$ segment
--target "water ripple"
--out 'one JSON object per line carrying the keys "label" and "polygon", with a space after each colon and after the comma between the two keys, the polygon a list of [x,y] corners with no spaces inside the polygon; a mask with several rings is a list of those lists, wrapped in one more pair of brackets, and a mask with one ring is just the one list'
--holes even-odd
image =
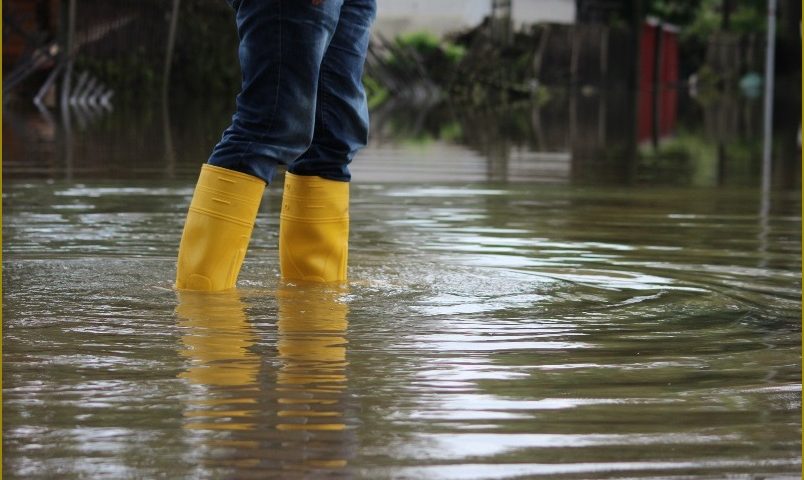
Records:
{"label": "water ripple", "polygon": [[562,188],[355,185],[349,283],[346,289],[291,286],[278,281],[275,214],[281,192],[268,193],[237,290],[223,295],[178,295],[170,288],[183,215],[193,189],[186,184],[141,185],[32,183],[8,185],[4,197],[4,443],[9,471],[23,478],[537,478],[718,478],[758,476],[799,478],[800,458],[800,209],[799,199],[780,195],[769,217],[760,220],[752,191],[658,192]]}

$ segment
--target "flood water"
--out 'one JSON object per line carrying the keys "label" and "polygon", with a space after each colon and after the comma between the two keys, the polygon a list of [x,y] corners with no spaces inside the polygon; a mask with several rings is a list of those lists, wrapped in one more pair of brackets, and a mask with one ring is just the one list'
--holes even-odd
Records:
{"label": "flood water", "polygon": [[[576,181],[572,154],[507,144],[505,169],[488,152],[453,140],[414,144],[389,140],[373,144],[355,161],[348,286],[286,285],[279,280],[276,247],[281,180],[267,192],[237,290],[218,294],[178,293],[172,289],[176,251],[202,153],[213,140],[179,134],[177,167],[160,170],[160,159],[146,158],[139,167],[121,160],[128,152],[163,148],[117,137],[92,152],[77,146],[65,163],[60,144],[28,151],[33,166],[24,170],[25,155],[12,156],[3,194],[3,474],[10,478],[399,478],[422,479],[539,478],[801,478],[801,188],[774,181],[770,193],[744,179],[726,184]],[[99,169],[98,151],[110,152],[111,163]]]}

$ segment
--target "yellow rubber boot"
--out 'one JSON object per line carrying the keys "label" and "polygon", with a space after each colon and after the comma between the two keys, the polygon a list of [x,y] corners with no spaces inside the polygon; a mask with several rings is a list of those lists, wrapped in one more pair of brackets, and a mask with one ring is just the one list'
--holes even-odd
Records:
{"label": "yellow rubber boot", "polygon": [[349,183],[324,179],[316,176],[302,176],[286,173],[280,222],[279,242],[280,271],[283,280],[294,281],[333,282],[342,282],[346,280],[346,269],[348,253],[349,218]]}
{"label": "yellow rubber boot", "polygon": [[188,213],[179,249],[176,282],[176,289],[207,291],[227,290],[234,287],[246,252],[266,183],[257,177],[215,166],[204,164],[202,169]]}

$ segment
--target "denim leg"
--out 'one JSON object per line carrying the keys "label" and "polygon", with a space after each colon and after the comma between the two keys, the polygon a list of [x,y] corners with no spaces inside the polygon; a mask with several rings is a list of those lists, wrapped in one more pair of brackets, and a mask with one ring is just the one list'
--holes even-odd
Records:
{"label": "denim leg", "polygon": [[232,4],[236,11],[236,22],[240,41],[239,56],[242,74],[242,85],[232,123],[225,131],[220,142],[215,146],[208,163],[256,176],[270,183],[278,164],[288,164],[300,156],[311,144],[314,128],[314,117],[321,63],[336,30],[339,14],[343,0],[328,0],[321,2],[310,0],[237,0]]}
{"label": "denim leg", "polygon": [[367,102],[362,80],[363,67],[370,38],[371,27],[376,15],[376,0],[344,0],[337,28],[324,56],[320,71],[315,116],[314,136],[310,148],[305,151],[302,156],[288,166],[288,172],[299,175],[313,175],[332,180],[349,181],[351,177],[348,166],[357,151],[367,144],[369,123]]}

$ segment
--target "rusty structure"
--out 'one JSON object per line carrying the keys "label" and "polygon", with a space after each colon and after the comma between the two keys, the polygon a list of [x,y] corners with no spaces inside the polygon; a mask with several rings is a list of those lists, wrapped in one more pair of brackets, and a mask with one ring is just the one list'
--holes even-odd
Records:
{"label": "rusty structure", "polygon": [[121,84],[120,77],[137,74],[165,80],[169,74],[180,0],[8,0],[3,3],[3,93],[12,98],[20,91],[24,95],[32,94],[34,103],[43,108],[71,106],[107,105],[115,93],[106,83]]}

